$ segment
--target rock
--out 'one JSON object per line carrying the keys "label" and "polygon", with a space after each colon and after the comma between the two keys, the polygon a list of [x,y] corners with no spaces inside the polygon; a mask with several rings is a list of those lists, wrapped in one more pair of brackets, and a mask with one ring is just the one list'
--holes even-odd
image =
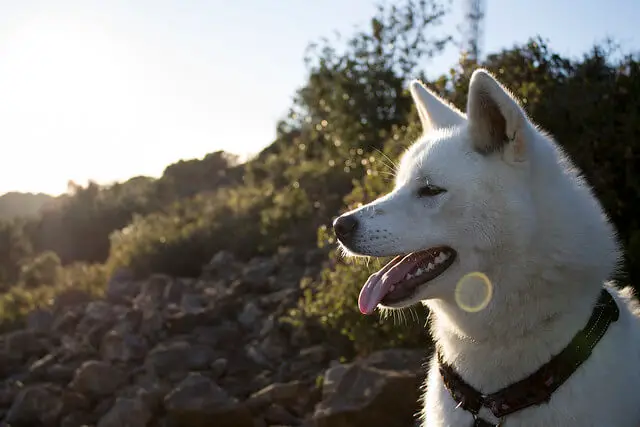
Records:
{"label": "rock", "polygon": [[128,308],[123,312],[119,316],[118,321],[113,328],[116,332],[121,333],[131,333],[135,334],[139,329],[142,321],[143,313],[138,310]]}
{"label": "rock", "polygon": [[339,383],[344,375],[347,371],[352,365],[350,364],[338,364],[333,366],[326,370],[323,380],[322,386],[323,399],[326,400],[336,392]]}
{"label": "rock", "polygon": [[181,303],[184,294],[186,289],[185,282],[182,280],[173,280],[168,283],[164,290],[163,296],[163,300],[167,303],[173,303],[177,304]]}
{"label": "rock", "polygon": [[25,360],[34,356],[42,356],[47,350],[48,346],[45,339],[42,338],[38,333],[31,330],[20,330],[6,334],[4,341],[4,349],[11,358],[15,360]]}
{"label": "rock", "polygon": [[180,308],[182,312],[187,313],[197,313],[202,311],[206,306],[207,302],[202,295],[193,293],[186,293],[181,296],[180,302]]}
{"label": "rock", "polygon": [[321,364],[325,362],[327,358],[328,351],[324,346],[320,345],[310,347],[306,348],[300,351],[299,357],[307,360],[311,363],[317,364]]}
{"label": "rock", "polygon": [[52,328],[55,333],[60,334],[70,334],[74,332],[81,318],[83,313],[77,310],[70,310],[64,312],[60,315],[55,318],[52,324]]}
{"label": "rock", "polygon": [[236,399],[228,395],[224,390],[207,378],[198,373],[191,373],[165,397],[164,404],[170,420],[177,425],[199,427],[211,426],[215,419],[215,427],[253,427],[253,420],[251,414],[247,408],[239,403]]}
{"label": "rock", "polygon": [[246,354],[249,359],[255,363],[262,366],[271,368],[273,366],[270,360],[266,356],[258,347],[255,343],[250,343],[246,348]]}
{"label": "rock", "polygon": [[112,323],[115,319],[115,315],[114,308],[108,302],[104,301],[92,301],[86,306],[85,311],[85,321],[88,320],[94,321],[96,323]]}
{"label": "rock", "polygon": [[91,424],[91,415],[85,412],[80,411],[76,411],[69,414],[62,419],[58,427],[83,427],[87,426]]}
{"label": "rock", "polygon": [[120,333],[115,330],[112,330],[104,336],[100,348],[101,354],[103,359],[110,362],[129,362],[144,359],[147,352],[147,344],[145,338],[129,333]]}
{"label": "rock", "polygon": [[51,330],[54,319],[53,315],[50,311],[38,309],[31,312],[27,315],[26,322],[26,326],[28,330],[37,333],[47,333]]}
{"label": "rock", "polygon": [[122,398],[139,399],[152,413],[156,413],[160,411],[162,407],[164,398],[171,389],[172,388],[164,384],[153,382],[143,381],[143,384],[133,385],[124,389],[119,393],[118,397]]}
{"label": "rock", "polygon": [[293,381],[288,383],[274,383],[258,391],[250,396],[246,403],[250,408],[257,408],[269,405],[270,404],[280,404],[284,406],[290,406],[294,404],[299,400],[304,397],[306,385],[298,381]]}
{"label": "rock", "polygon": [[22,384],[14,382],[8,381],[0,385],[0,408],[4,409],[10,407],[15,398],[22,388]]}
{"label": "rock", "polygon": [[117,398],[111,408],[98,422],[97,427],[146,427],[152,419],[152,413],[140,398]]}
{"label": "rock", "polygon": [[298,293],[296,289],[285,288],[265,295],[260,298],[260,304],[263,306],[268,306],[280,304],[284,302],[292,303],[294,299],[296,299]]}
{"label": "rock", "polygon": [[139,299],[148,299],[157,304],[163,302],[166,291],[166,289],[172,285],[174,281],[171,277],[163,274],[153,274],[148,280],[143,283],[140,293],[136,298]]}
{"label": "rock", "polygon": [[124,268],[119,268],[114,271],[107,284],[106,297],[109,301],[117,304],[130,302],[140,291],[139,286],[134,281],[134,276],[131,270]]}
{"label": "rock", "polygon": [[157,345],[148,355],[145,363],[149,372],[160,378],[164,378],[175,379],[183,377],[188,371],[197,370],[207,370],[216,358],[216,355],[212,349],[208,347],[200,345],[192,345],[184,341],[177,341],[172,343]]}
{"label": "rock", "polygon": [[228,251],[223,250],[215,254],[207,265],[203,267],[203,271],[206,275],[210,275],[219,274],[223,272],[228,271],[230,267],[235,263],[235,258],[233,254]]}
{"label": "rock", "polygon": [[84,363],[78,368],[70,385],[71,388],[79,392],[92,397],[101,397],[111,395],[121,386],[125,383],[125,378],[122,372],[108,363],[103,361],[92,360]]}
{"label": "rock", "polygon": [[322,263],[326,259],[328,252],[326,248],[318,248],[307,251],[304,256],[305,257],[304,261],[305,265],[318,265]]}
{"label": "rock", "polygon": [[87,292],[75,289],[71,289],[58,294],[55,298],[53,306],[53,312],[61,312],[68,309],[90,302],[92,298]]}
{"label": "rock", "polygon": [[20,391],[17,395],[6,417],[6,423],[17,426],[28,425],[57,426],[59,419],[69,411],[85,406],[86,402],[79,396],[64,391],[59,387],[49,384],[38,384],[40,385],[29,386]]}
{"label": "rock", "polygon": [[263,313],[253,302],[249,301],[244,307],[244,308],[238,317],[238,321],[245,327],[249,329],[253,328],[260,317],[262,317]]}
{"label": "rock", "polygon": [[28,370],[35,375],[36,375],[42,372],[45,372],[47,368],[56,363],[56,356],[53,354],[46,354],[46,355],[38,359],[31,364]]}
{"label": "rock", "polygon": [[274,328],[267,336],[263,338],[258,345],[259,350],[270,362],[274,363],[281,360],[283,358],[286,351],[289,347],[288,339],[282,332]]}
{"label": "rock", "polygon": [[69,365],[65,365],[56,363],[49,367],[47,369],[44,375],[43,380],[54,383],[67,385],[73,379],[75,372],[77,368],[75,364]]}
{"label": "rock", "polygon": [[419,409],[418,403],[420,383],[417,375],[408,371],[395,371],[378,369],[362,364],[352,364],[341,376],[333,392],[319,404],[313,417],[317,427],[349,427],[363,425],[370,427],[405,427],[412,424]]}
{"label": "rock", "polygon": [[204,308],[194,309],[186,312],[180,311],[168,316],[165,323],[168,332],[172,334],[176,334],[189,333],[200,326],[204,326],[212,322],[214,315],[209,309]]}
{"label": "rock", "polygon": [[219,325],[215,327],[212,333],[216,338],[218,348],[229,348],[237,346],[239,342],[242,342],[242,337],[243,333],[240,327],[233,323],[229,321],[222,321]]}
{"label": "rock", "polygon": [[93,421],[97,421],[103,418],[109,411],[113,406],[115,402],[115,398],[112,396],[110,396],[100,400],[98,404],[94,406],[93,410],[91,413],[91,418]]}
{"label": "rock", "polygon": [[163,330],[165,325],[165,322],[162,316],[155,307],[146,306],[142,311],[142,319],[141,317],[139,332],[144,336],[152,341],[161,339]]}
{"label": "rock", "polygon": [[402,349],[387,349],[374,352],[361,362],[367,366],[369,366],[384,370],[407,371],[420,375],[426,372],[426,367],[423,366],[426,359],[426,354],[424,350]]}
{"label": "rock", "polygon": [[278,425],[286,425],[291,426],[300,424],[300,420],[283,407],[277,404],[271,404],[266,410],[263,415],[269,426]]}
{"label": "rock", "polygon": [[191,330],[191,335],[193,336],[196,343],[205,345],[214,348],[218,344],[221,335],[219,327],[209,326],[197,326]]}
{"label": "rock", "polygon": [[216,360],[211,364],[211,369],[212,377],[215,379],[221,378],[223,376],[227,369],[228,364],[228,360],[224,358],[220,358]]}
{"label": "rock", "polygon": [[277,270],[277,264],[275,260],[271,258],[255,258],[250,261],[248,266],[243,269],[242,274],[242,282],[248,286],[251,289],[259,291],[263,288],[265,290],[269,290],[266,286],[268,282],[268,278],[274,274]]}

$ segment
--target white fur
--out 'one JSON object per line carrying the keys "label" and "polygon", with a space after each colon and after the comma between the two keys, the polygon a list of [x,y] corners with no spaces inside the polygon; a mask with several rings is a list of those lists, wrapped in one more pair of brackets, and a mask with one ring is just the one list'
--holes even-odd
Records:
{"label": "white fur", "polygon": [[[370,257],[403,254],[441,245],[452,247],[459,254],[450,269],[418,290],[416,297],[392,309],[423,302],[432,312],[431,332],[441,352],[467,382],[483,393],[492,393],[531,374],[561,350],[586,323],[603,286],[610,288],[622,312],[618,321],[612,324],[589,358],[554,394],[548,404],[528,408],[506,417],[504,427],[604,426],[639,427],[640,419],[640,323],[629,308],[631,296],[605,284],[617,266],[620,255],[614,231],[595,196],[557,145],[531,122],[515,99],[487,71],[477,70],[471,78],[466,116],[414,81],[410,89],[426,133],[403,155],[393,192],[352,212],[360,223],[348,251]],[[429,427],[472,427],[472,415],[455,405],[432,360],[424,399],[423,424]],[[493,295],[486,309],[468,313],[457,305],[453,292],[462,277],[469,272],[484,272],[492,283]],[[427,182],[447,190],[436,197],[417,197],[416,190]],[[489,421],[497,421],[486,409],[480,414]]]}

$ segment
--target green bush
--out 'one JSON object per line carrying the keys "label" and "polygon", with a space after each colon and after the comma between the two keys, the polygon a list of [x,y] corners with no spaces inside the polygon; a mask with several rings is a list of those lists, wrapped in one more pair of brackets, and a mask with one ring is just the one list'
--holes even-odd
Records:
{"label": "green bush", "polygon": [[34,288],[41,285],[55,285],[58,281],[61,273],[62,267],[60,263],[60,259],[56,253],[51,251],[44,251],[29,262],[24,264],[20,273],[20,281],[26,288]]}
{"label": "green bush", "polygon": [[107,264],[109,272],[119,267],[129,267],[138,276],[142,277],[155,273],[163,273],[182,276],[198,276],[203,265],[218,251],[224,249],[231,250],[244,259],[270,249],[261,240],[261,214],[268,205],[273,195],[273,190],[267,187],[261,188],[244,186],[231,189],[222,189],[213,193],[199,195],[185,201],[174,204],[164,212],[159,212],[144,216],[137,215],[127,227],[112,234],[110,255]]}
{"label": "green bush", "polygon": [[[30,312],[37,309],[48,309],[54,302],[57,296],[70,290],[77,290],[85,292],[89,295],[97,297],[102,295],[106,286],[106,273],[103,265],[97,264],[74,263],[62,268],[56,268],[55,282],[46,281],[40,284],[32,283],[28,286],[21,284],[14,286],[6,292],[0,295],[0,331],[6,330],[22,326],[26,315]],[[56,260],[51,256],[46,254],[44,264],[54,265]]]}

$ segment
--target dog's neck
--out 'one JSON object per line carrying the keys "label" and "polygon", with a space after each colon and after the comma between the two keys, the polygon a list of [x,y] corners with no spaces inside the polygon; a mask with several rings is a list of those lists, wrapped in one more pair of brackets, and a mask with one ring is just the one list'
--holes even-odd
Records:
{"label": "dog's neck", "polygon": [[[556,287],[539,287],[534,283],[530,283],[519,292],[503,295],[500,290],[510,288],[501,284],[498,278],[494,283],[495,289],[491,303],[482,311],[473,313],[463,310],[452,300],[442,299],[426,302],[433,314],[431,326],[433,337],[445,360],[453,366],[468,383],[484,393],[491,393],[526,377],[559,353],[585,325],[590,317],[602,285],[595,282],[581,288],[579,292],[558,292]],[[534,295],[532,289],[549,289]]]}

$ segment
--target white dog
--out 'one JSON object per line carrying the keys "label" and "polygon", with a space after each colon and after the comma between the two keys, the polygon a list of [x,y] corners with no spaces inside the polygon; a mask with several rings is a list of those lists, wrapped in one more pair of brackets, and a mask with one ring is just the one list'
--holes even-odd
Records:
{"label": "white dog", "polygon": [[333,223],[337,237],[349,253],[367,256],[397,256],[367,281],[359,295],[359,310],[370,315],[376,307],[401,308],[422,302],[432,313],[431,328],[437,351],[430,364],[422,414],[425,427],[518,426],[640,427],[640,324],[630,290],[619,291],[605,283],[617,267],[619,252],[615,233],[597,199],[577,171],[549,136],[537,129],[515,99],[485,70],[475,71],[470,82],[466,116],[415,80],[410,87],[425,133],[402,157],[393,192],[342,216]]}

